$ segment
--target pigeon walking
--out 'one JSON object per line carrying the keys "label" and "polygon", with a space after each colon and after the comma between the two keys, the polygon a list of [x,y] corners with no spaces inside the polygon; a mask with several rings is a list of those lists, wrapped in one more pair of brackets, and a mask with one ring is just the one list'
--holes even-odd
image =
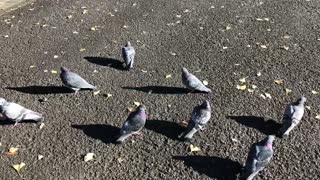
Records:
{"label": "pigeon walking", "polygon": [[283,123],[281,128],[279,132],[279,136],[283,137],[284,136],[288,136],[290,132],[301,120],[304,114],[304,108],[305,110],[304,103],[306,102],[306,98],[305,97],[301,97],[295,102],[288,105],[285,110],[283,117]]}
{"label": "pigeon walking", "polygon": [[61,72],[60,77],[64,85],[75,91],[76,95],[80,89],[92,89],[92,90],[96,89],[96,87],[90,84],[85,80],[77,74],[64,67],[61,67]]}
{"label": "pigeon walking", "polygon": [[120,136],[116,141],[116,142],[121,143],[126,139],[132,135],[135,134],[139,134],[146,122],[147,116],[146,112],[146,108],[144,105],[140,105],[137,109],[136,111],[130,113],[128,117],[124,123],[120,131]]}
{"label": "pigeon walking", "polygon": [[242,175],[242,179],[248,180],[252,180],[258,173],[266,167],[272,158],[273,154],[273,149],[272,145],[275,138],[275,136],[271,135],[269,135],[263,140],[259,142],[252,145],[250,149]]}
{"label": "pigeon walking", "polygon": [[0,112],[4,117],[5,118],[11,120],[15,122],[15,126],[20,122],[24,120],[33,120],[38,122],[39,121],[43,120],[43,118],[42,114],[36,112],[26,108],[18,104],[11,102],[7,102],[4,98],[0,98]]}
{"label": "pigeon walking", "polygon": [[206,87],[197,77],[190,73],[189,72],[186,68],[182,68],[182,81],[185,86],[189,89],[193,91],[199,91],[208,93],[212,92],[212,90]]}
{"label": "pigeon walking", "polygon": [[122,48],[122,55],[124,62],[124,68],[127,69],[132,69],[133,67],[135,54],[135,50],[133,46],[132,47],[130,42],[126,42],[128,43],[123,47]]}
{"label": "pigeon walking", "polygon": [[194,134],[201,129],[201,130],[205,128],[204,127],[210,119],[211,117],[211,108],[209,103],[210,102],[206,100],[201,104],[199,105],[194,108],[191,115],[191,119],[188,124],[186,131],[179,135],[179,138],[186,140],[191,140]]}

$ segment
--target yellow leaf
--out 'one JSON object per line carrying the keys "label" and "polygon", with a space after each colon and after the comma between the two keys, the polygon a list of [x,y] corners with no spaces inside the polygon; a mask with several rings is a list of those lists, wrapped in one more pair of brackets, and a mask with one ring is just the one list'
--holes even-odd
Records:
{"label": "yellow leaf", "polygon": [[82,14],[87,14],[88,12],[88,10],[86,9],[82,11]]}
{"label": "yellow leaf", "polygon": [[245,83],[246,82],[246,78],[243,78],[239,79],[240,82]]}
{"label": "yellow leaf", "polygon": [[271,99],[271,95],[269,93],[265,93],[265,96],[270,99]]}
{"label": "yellow leaf", "polygon": [[286,95],[287,95],[293,91],[287,88],[285,88],[285,91]]}
{"label": "yellow leaf", "polygon": [[264,18],[265,21],[269,21],[271,19],[267,18]]}
{"label": "yellow leaf", "polygon": [[67,16],[68,19],[71,19],[72,17],[72,15]]}
{"label": "yellow leaf", "polygon": [[12,147],[10,148],[9,148],[8,152],[5,152],[5,154],[10,155],[16,155],[17,154],[18,148]]}
{"label": "yellow leaf", "polygon": [[200,151],[200,148],[195,146],[191,144],[190,146],[190,150],[191,152],[195,152]]}
{"label": "yellow leaf", "polygon": [[55,70],[51,70],[52,75],[53,74],[57,74],[58,72]]}
{"label": "yellow leaf", "polygon": [[30,68],[34,68],[36,66],[32,65],[31,64]]}
{"label": "yellow leaf", "polygon": [[87,50],[85,48],[81,48],[80,51],[81,52]]}
{"label": "yellow leaf", "polygon": [[120,157],[116,159],[118,160],[117,161],[120,163],[124,161],[124,159]]}
{"label": "yellow leaf", "polygon": [[43,123],[41,123],[39,129],[42,129],[43,128],[45,124]]}
{"label": "yellow leaf", "polygon": [[175,56],[176,56],[176,53],[172,52],[169,52],[170,55]]}
{"label": "yellow leaf", "polygon": [[112,94],[108,93],[103,95],[103,96],[107,98],[112,97]]}
{"label": "yellow leaf", "polygon": [[288,35],[284,35],[283,38],[285,39],[289,39],[291,37]]}
{"label": "yellow leaf", "polygon": [[248,93],[249,92],[251,93],[255,91],[252,89],[248,89]]}
{"label": "yellow leaf", "polygon": [[283,48],[282,49],[288,50],[289,48],[290,47],[284,45],[279,47]]}
{"label": "yellow leaf", "polygon": [[283,80],[275,80],[274,82],[277,84],[282,84],[283,82]]}
{"label": "yellow leaf", "polygon": [[258,72],[257,75],[258,77],[261,76],[261,72]]}
{"label": "yellow leaf", "polygon": [[147,73],[147,71],[145,70],[140,70],[144,73]]}
{"label": "yellow leaf", "polygon": [[141,103],[139,102],[134,102],[134,105],[139,106],[140,106]]}
{"label": "yellow leaf", "polygon": [[223,46],[222,49],[224,50],[229,48],[227,46]]}
{"label": "yellow leaf", "polygon": [[93,153],[89,153],[85,155],[84,160],[86,162],[90,161],[91,159],[92,161],[95,154]]}
{"label": "yellow leaf", "polygon": [[314,90],[310,91],[313,93],[311,94],[317,94],[320,93]]}
{"label": "yellow leaf", "polygon": [[59,56],[58,55],[54,55],[54,59],[57,59]]}
{"label": "yellow leaf", "polygon": [[260,98],[261,97],[264,99],[266,99],[266,96],[262,94],[260,94]]}
{"label": "yellow leaf", "polygon": [[203,83],[205,86],[208,85],[208,81],[204,80]]}
{"label": "yellow leaf", "polygon": [[93,92],[93,94],[94,96],[99,94],[100,92],[100,90]]}
{"label": "yellow leaf", "polygon": [[230,30],[232,27],[229,25],[227,25],[226,28],[226,30]]}
{"label": "yellow leaf", "polygon": [[129,107],[126,109],[130,112],[133,112],[134,110],[134,108],[130,107]]}
{"label": "yellow leaf", "polygon": [[48,70],[44,70],[45,73],[49,71]]}
{"label": "yellow leaf", "polygon": [[73,31],[73,34],[79,34],[79,32],[75,31]]}
{"label": "yellow leaf", "polygon": [[252,88],[255,89],[258,87],[255,85],[251,85]]}
{"label": "yellow leaf", "polygon": [[21,168],[25,166],[25,163],[21,162],[20,164],[16,164],[11,166],[19,173],[21,169]]}
{"label": "yellow leaf", "polygon": [[268,47],[265,45],[260,45],[261,48],[266,49]]}
{"label": "yellow leaf", "polygon": [[317,115],[315,118],[320,120],[320,115]]}
{"label": "yellow leaf", "polygon": [[305,106],[306,109],[311,110],[311,107],[309,106]]}
{"label": "yellow leaf", "polygon": [[245,90],[246,89],[246,85],[240,85],[242,86],[238,85],[237,86],[236,88],[240,90]]}
{"label": "yellow leaf", "polygon": [[97,28],[93,27],[89,29],[92,31],[96,31],[96,29]]}
{"label": "yellow leaf", "polygon": [[172,78],[172,74],[169,74],[165,76],[166,79],[171,78]]}

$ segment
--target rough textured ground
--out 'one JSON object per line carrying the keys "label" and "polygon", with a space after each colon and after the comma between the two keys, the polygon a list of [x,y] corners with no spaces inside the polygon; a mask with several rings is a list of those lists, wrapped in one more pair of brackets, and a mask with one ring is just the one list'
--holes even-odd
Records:
{"label": "rough textured ground", "polygon": [[[274,147],[275,155],[269,166],[255,179],[320,179],[319,121],[315,117],[320,112],[319,103],[319,95],[311,94],[312,90],[320,91],[319,83],[320,1],[257,0],[204,0],[200,1],[182,0],[173,1],[163,0],[112,0],[108,1],[90,0],[39,0],[34,3],[0,17],[0,96],[45,114],[46,121],[44,129],[39,129],[39,124],[23,123],[15,128],[4,123],[0,128],[0,179],[12,180],[20,178],[10,165],[22,162],[27,163],[20,172],[25,179],[49,180],[120,179],[237,179],[238,169],[245,161],[250,145],[274,131],[274,123],[264,121],[271,118],[279,123],[286,104],[303,94],[309,99],[307,103],[311,108],[301,123],[287,139],[276,139]],[[181,120],[188,119],[193,107],[204,99],[210,99],[214,110],[211,121],[204,132],[197,134],[193,144],[201,148],[200,152],[190,153],[187,145],[174,139],[182,129],[177,123]],[[122,146],[115,146],[111,141],[128,114],[127,107],[134,107],[133,101],[143,102],[147,107],[149,115],[143,138],[133,137]],[[89,91],[82,91],[78,97],[62,88],[58,74],[51,73],[51,69],[58,71],[61,65],[68,67],[96,85],[101,92],[95,96]],[[201,79],[209,81],[209,87],[214,89],[214,94],[186,94],[181,82],[180,71],[183,66],[187,68]],[[119,69],[120,47],[129,39],[136,48],[137,53],[135,69],[129,72]],[[247,88],[253,84],[258,87],[253,93],[237,90],[236,86],[242,77],[247,77]],[[20,146],[17,156],[10,156],[3,154],[11,146]],[[95,160],[85,163],[82,156],[91,151],[96,154]],[[284,79],[284,84],[278,85],[273,82],[277,79]],[[269,93],[272,98],[263,99],[260,94]],[[289,95],[285,94],[284,87],[293,90]],[[36,160],[39,154],[45,155],[42,160]],[[108,93],[114,96],[107,98],[102,95]],[[172,78],[165,79],[167,74],[172,74]],[[89,11],[83,15],[84,7]],[[89,30],[97,25],[96,31]],[[46,103],[40,101],[47,97]],[[286,51],[282,46],[290,47]],[[261,72],[261,76],[256,76],[257,72]],[[120,156],[124,161],[119,163]],[[233,138],[239,141],[234,143]]]}

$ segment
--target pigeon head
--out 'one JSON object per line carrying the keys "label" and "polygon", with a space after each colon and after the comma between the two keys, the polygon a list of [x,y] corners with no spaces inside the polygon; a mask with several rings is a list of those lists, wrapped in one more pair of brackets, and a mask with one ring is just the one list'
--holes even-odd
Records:
{"label": "pigeon head", "polygon": [[182,68],[182,72],[186,74],[189,73],[187,69],[184,67]]}
{"label": "pigeon head", "polygon": [[303,96],[296,101],[300,104],[304,104],[305,103],[307,99]]}
{"label": "pigeon head", "polygon": [[210,104],[208,100],[204,100],[206,101],[203,101],[201,105],[200,104],[201,107],[206,109],[210,109]]}
{"label": "pigeon head", "polygon": [[268,146],[266,147],[272,148],[272,144],[275,138],[275,136],[273,135],[268,135],[265,139],[265,146]]}
{"label": "pigeon head", "polygon": [[0,98],[0,106],[2,106],[8,102],[3,98]]}
{"label": "pigeon head", "polygon": [[132,46],[131,45],[131,44],[128,40],[125,46],[126,47]]}
{"label": "pigeon head", "polygon": [[146,116],[146,109],[145,105],[139,105],[137,109],[137,112],[141,115]]}
{"label": "pigeon head", "polygon": [[71,71],[67,68],[63,67],[59,68],[61,69],[61,72],[64,72]]}

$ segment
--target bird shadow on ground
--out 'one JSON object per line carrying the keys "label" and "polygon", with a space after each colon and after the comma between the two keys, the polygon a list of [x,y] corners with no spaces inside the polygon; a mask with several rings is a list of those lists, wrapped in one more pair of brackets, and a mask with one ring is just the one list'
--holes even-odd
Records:
{"label": "bird shadow on ground", "polygon": [[182,133],[185,129],[185,128],[174,122],[167,121],[161,120],[147,120],[145,127],[147,129],[163,135],[173,140],[177,140],[180,133]]}
{"label": "bird shadow on ground", "polygon": [[242,168],[241,164],[232,160],[213,156],[202,156],[197,155],[193,156],[173,156],[173,159],[178,160],[182,160],[187,167],[191,167],[196,171],[202,174],[205,174],[211,178],[214,178],[218,180],[236,180],[238,176],[237,174],[240,174]]}
{"label": "bird shadow on ground", "polygon": [[[192,92],[189,89],[185,88],[176,87],[160,86],[145,86],[143,87],[121,87],[124,89],[134,90],[141,91],[146,93],[159,94],[186,94]],[[198,93],[196,92],[195,92],[193,93]]]}
{"label": "bird shadow on ground", "polygon": [[85,59],[89,62],[99,65],[103,66],[107,66],[120,70],[127,70],[123,67],[123,63],[120,61],[116,59],[103,57],[84,57],[84,59]]}
{"label": "bird shadow on ground", "polygon": [[[12,125],[12,127],[15,123],[15,122],[8,119],[3,119],[5,120],[0,120],[0,126]],[[24,120],[20,122],[17,124],[17,127],[21,126],[18,124],[26,124],[30,123],[35,124],[39,122],[32,120]]]}
{"label": "bird shadow on ground", "polygon": [[105,143],[108,144],[113,143],[111,144],[116,144],[116,138],[119,133],[120,129],[120,128],[114,126],[103,124],[89,124],[85,125],[73,125],[70,127],[82,130],[86,135],[94,139],[96,139],[100,140]]}
{"label": "bird shadow on ground", "polygon": [[276,122],[275,120],[271,119],[266,120],[264,117],[250,116],[227,116],[228,119],[232,119],[239,123],[248,127],[250,127],[254,128],[263,133],[266,135],[273,135],[277,134],[277,133],[281,127],[281,124]]}
{"label": "bird shadow on ground", "polygon": [[62,86],[28,86],[24,87],[8,87],[5,89],[13,90],[24,93],[33,94],[57,94],[70,93],[74,92],[72,90],[66,87]]}

